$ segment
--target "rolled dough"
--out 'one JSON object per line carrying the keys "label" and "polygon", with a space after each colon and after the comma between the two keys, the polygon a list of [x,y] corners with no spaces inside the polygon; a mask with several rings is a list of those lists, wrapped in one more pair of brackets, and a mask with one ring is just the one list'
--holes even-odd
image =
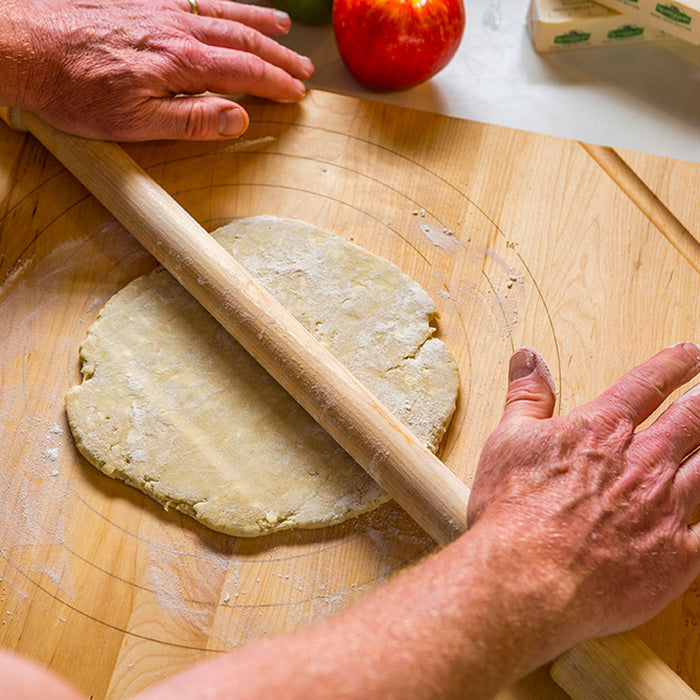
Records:
{"label": "rolled dough", "polygon": [[[386,494],[162,267],[130,283],[109,300],[90,329],[80,349],[83,381],[66,394],[67,415],[78,449],[97,468],[146,492],[167,508],[176,508],[215,530],[238,536],[255,536],[290,528],[314,528],[336,523],[370,510],[389,499]],[[396,266],[339,237],[304,222],[272,217],[255,217],[235,221],[212,234],[223,245],[432,450],[436,449],[454,410],[458,384],[457,366],[443,342],[433,337],[436,308],[427,293]]]}

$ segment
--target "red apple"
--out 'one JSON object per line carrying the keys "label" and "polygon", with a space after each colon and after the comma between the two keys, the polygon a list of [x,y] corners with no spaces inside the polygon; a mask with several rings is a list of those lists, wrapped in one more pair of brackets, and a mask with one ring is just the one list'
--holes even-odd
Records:
{"label": "red apple", "polygon": [[396,90],[408,88],[428,80],[448,63],[458,48],[465,25],[465,14],[462,0],[333,0],[333,24],[336,41],[341,58],[354,77],[365,86],[381,90]]}

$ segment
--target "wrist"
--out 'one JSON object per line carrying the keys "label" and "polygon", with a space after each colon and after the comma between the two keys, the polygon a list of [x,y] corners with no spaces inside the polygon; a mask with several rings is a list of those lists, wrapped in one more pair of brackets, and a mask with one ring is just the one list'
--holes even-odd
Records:
{"label": "wrist", "polygon": [[584,611],[580,610],[580,583],[560,550],[559,537],[545,527],[529,527],[512,519],[512,513],[504,513],[502,518],[490,516],[479,520],[468,533],[473,539],[463,554],[465,565],[475,572],[469,585],[480,592],[484,617],[481,623],[488,637],[484,646],[492,654],[497,649],[501,677],[509,675],[513,681],[546,663],[584,639],[593,635]]}
{"label": "wrist", "polygon": [[[375,672],[375,678],[389,677],[386,687],[397,688],[409,680],[416,697],[462,697],[466,687],[473,698],[488,698],[554,658],[582,639],[581,616],[576,610],[578,586],[574,576],[559,564],[563,560],[548,543],[544,528],[525,528],[516,524],[508,512],[504,518],[483,517],[461,538],[396,579],[393,583],[360,605],[364,612],[357,619],[365,621],[369,628],[361,638],[370,658],[385,659],[389,648],[413,669],[410,677],[405,677],[405,668],[400,668],[392,678],[385,661]],[[403,696],[411,694],[406,686]]]}

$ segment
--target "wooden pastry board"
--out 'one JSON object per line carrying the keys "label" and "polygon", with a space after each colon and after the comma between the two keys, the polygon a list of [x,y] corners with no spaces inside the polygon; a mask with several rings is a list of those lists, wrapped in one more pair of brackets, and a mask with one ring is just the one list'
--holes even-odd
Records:
{"label": "wooden pastry board", "polygon": [[[598,394],[628,368],[675,341],[698,338],[699,256],[667,226],[656,227],[622,189],[624,177],[611,178],[579,143],[316,92],[296,106],[250,101],[251,128],[241,141],[216,143],[157,143],[126,146],[129,153],[209,230],[237,216],[269,214],[302,218],[330,229],[393,261],[431,293],[440,310],[439,333],[455,354],[461,371],[461,398],[441,457],[467,483],[473,475],[480,447],[499,419],[509,355],[523,343],[538,348],[549,362],[561,398],[556,411],[565,412]],[[181,514],[166,511],[145,495],[97,472],[76,453],[64,415],[63,393],[79,379],[78,347],[104,301],[130,280],[154,267],[154,261],[32,137],[0,126],[0,499],[0,643],[47,664],[93,698],[123,698],[198,660],[275,633],[296,629],[354,602],[430,551],[433,544],[394,504],[337,527],[244,540],[213,533]],[[698,583],[638,633],[689,683],[700,691],[700,600]],[[619,154],[688,230],[700,236],[700,166],[632,153]],[[544,668],[503,694],[503,698],[564,698]]]}

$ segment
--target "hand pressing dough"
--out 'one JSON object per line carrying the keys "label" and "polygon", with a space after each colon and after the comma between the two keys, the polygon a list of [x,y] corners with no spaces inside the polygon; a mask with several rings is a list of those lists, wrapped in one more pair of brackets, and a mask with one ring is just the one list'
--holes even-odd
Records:
{"label": "hand pressing dough", "polygon": [[[105,305],[80,348],[83,381],[66,394],[67,415],[78,449],[97,468],[142,490],[168,508],[176,508],[215,530],[238,536],[255,536],[290,528],[313,528],[337,523],[375,508],[389,497],[162,267],[128,284]],[[392,264],[334,235],[304,222],[270,217],[239,219],[213,233],[217,240],[434,452],[454,411],[458,382],[456,365],[446,346],[432,335],[436,308],[427,293]]]}

